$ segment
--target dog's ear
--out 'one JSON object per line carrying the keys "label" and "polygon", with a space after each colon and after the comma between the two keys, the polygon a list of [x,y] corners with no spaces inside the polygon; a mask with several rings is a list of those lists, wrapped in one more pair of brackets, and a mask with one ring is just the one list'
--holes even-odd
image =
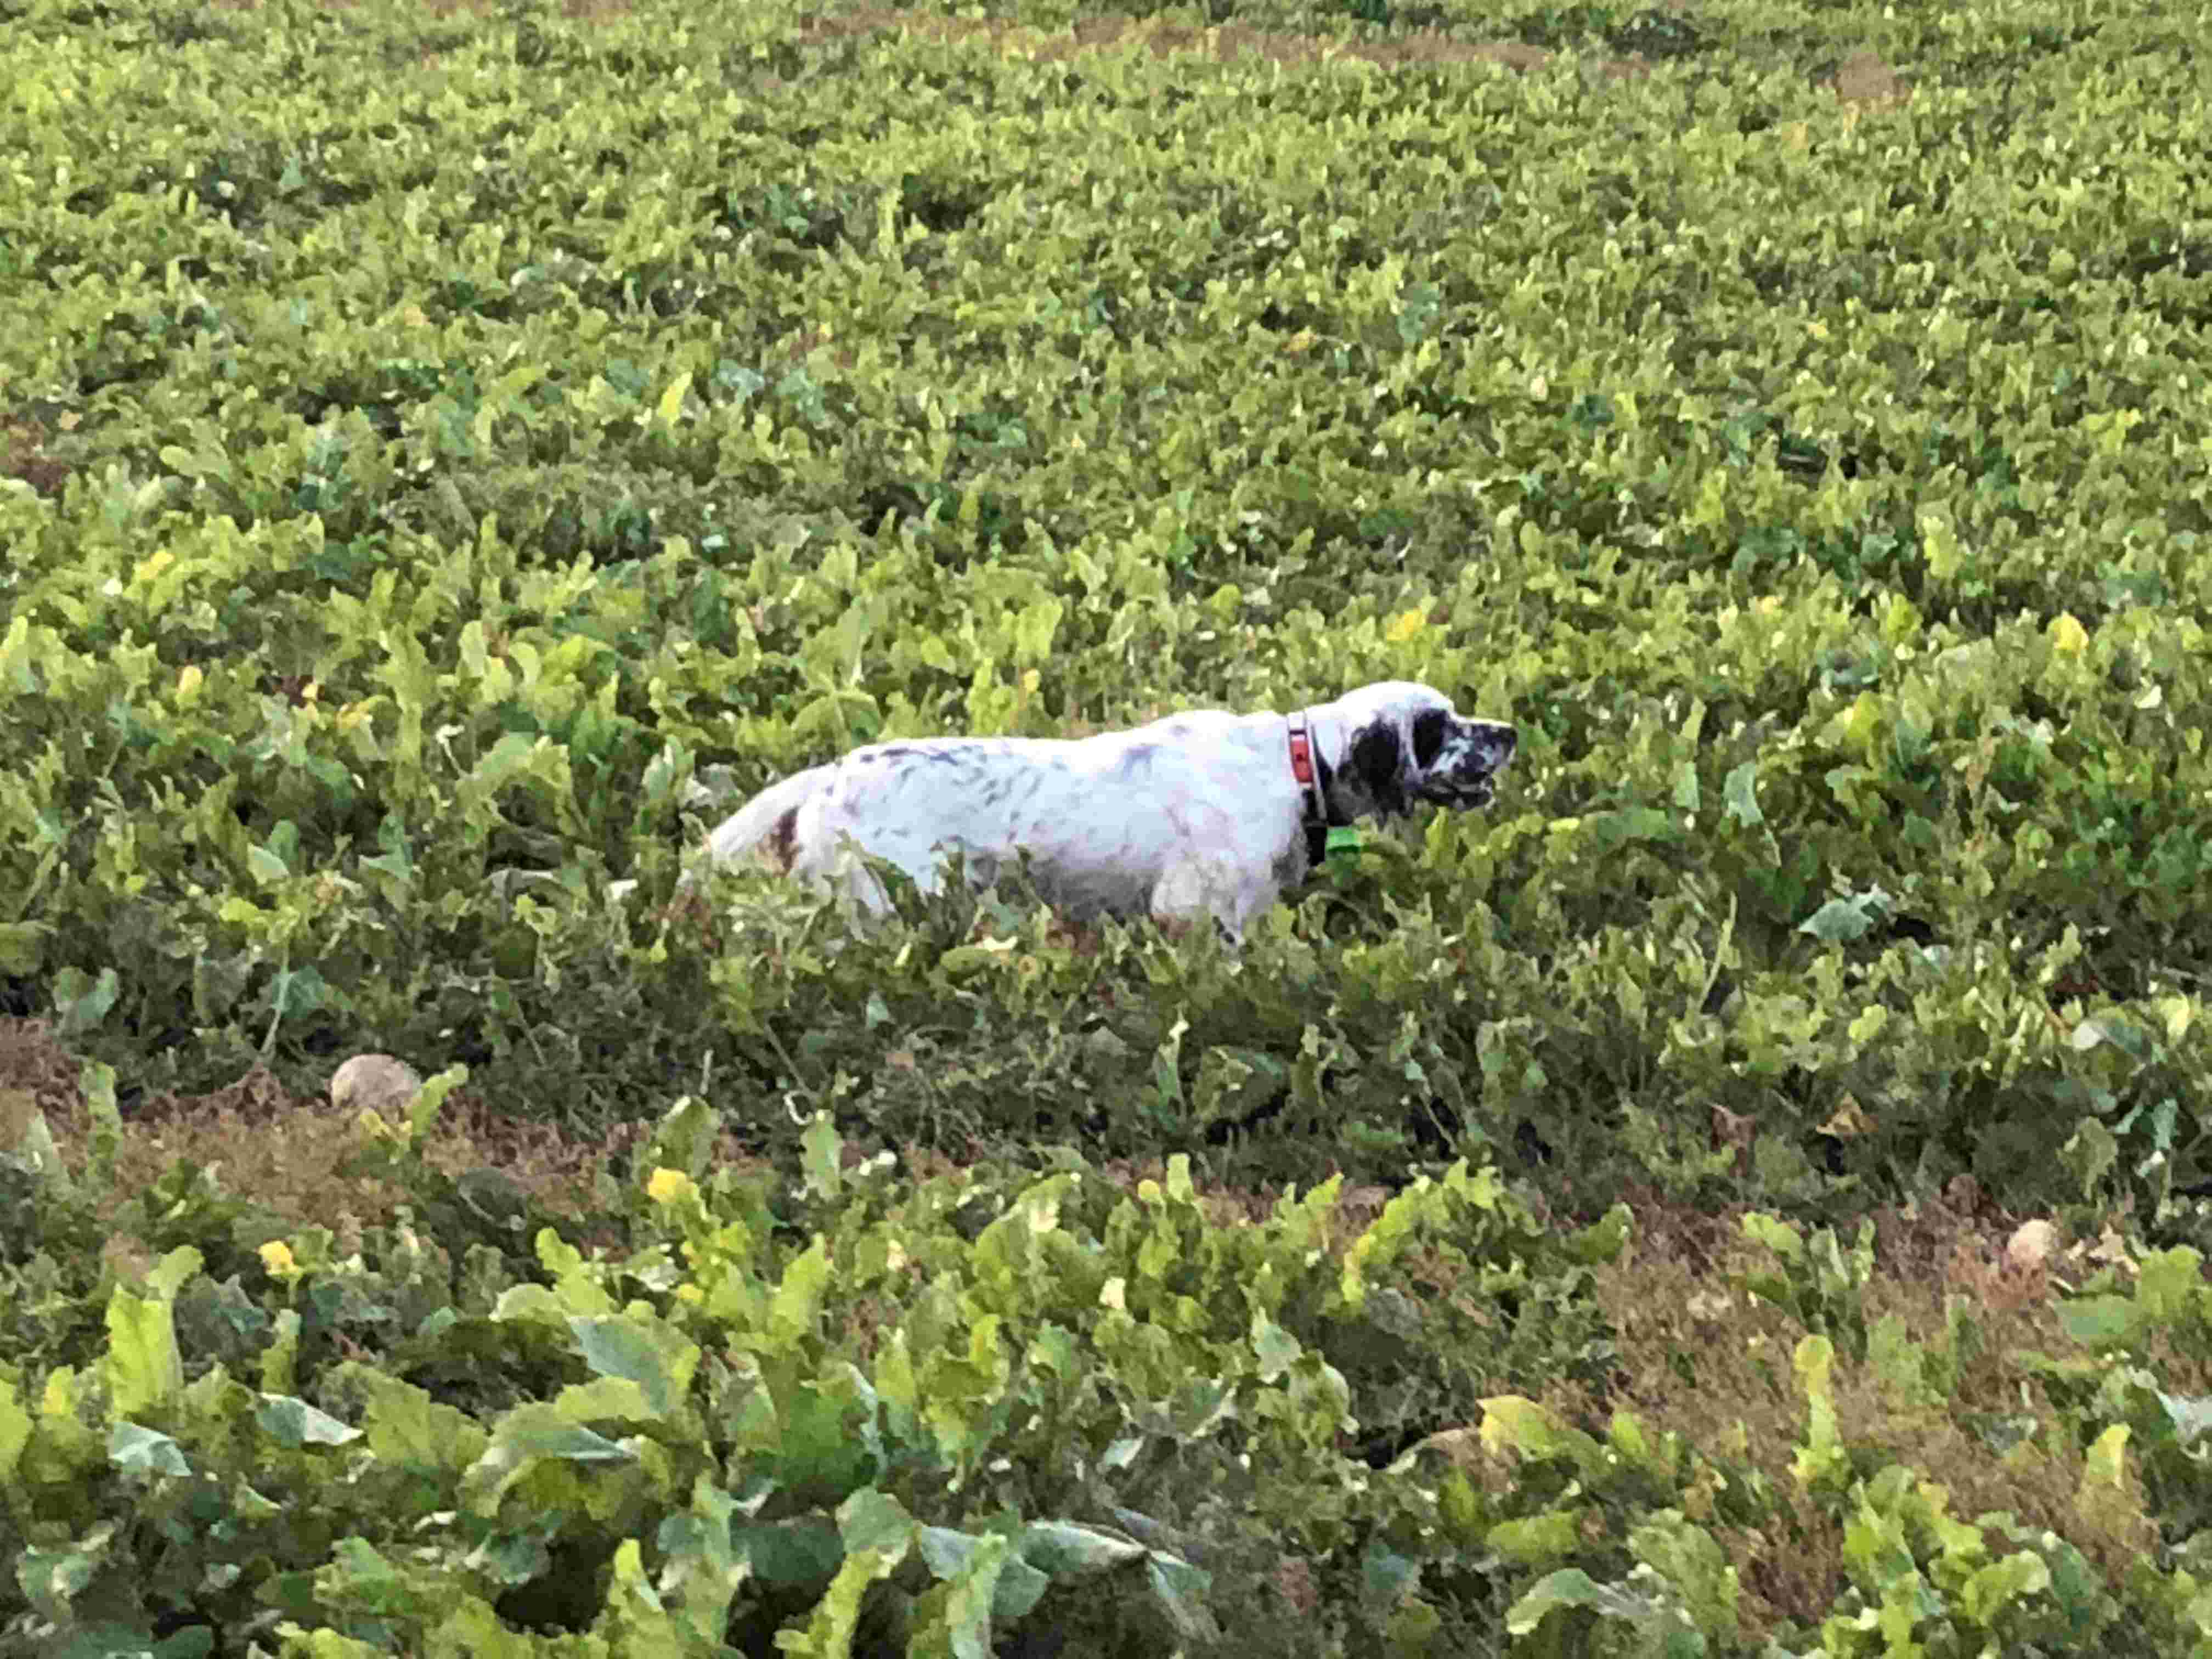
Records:
{"label": "dog's ear", "polygon": [[1424,774],[1431,769],[1442,750],[1448,734],[1451,716],[1443,709],[1425,708],[1416,715],[1413,726],[1413,764]]}
{"label": "dog's ear", "polygon": [[1404,778],[1404,752],[1397,730],[1392,723],[1379,720],[1360,729],[1352,742],[1346,756],[1346,769],[1380,813],[1387,817],[1405,813],[1408,805]]}

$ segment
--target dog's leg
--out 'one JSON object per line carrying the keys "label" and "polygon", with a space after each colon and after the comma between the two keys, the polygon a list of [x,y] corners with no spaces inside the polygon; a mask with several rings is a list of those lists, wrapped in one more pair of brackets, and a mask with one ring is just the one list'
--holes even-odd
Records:
{"label": "dog's leg", "polygon": [[1202,857],[1188,857],[1170,863],[1155,884],[1148,907],[1151,914],[1164,932],[1178,938],[1191,927],[1211,920],[1231,946],[1241,945],[1249,908],[1240,902],[1235,872],[1216,866]]}

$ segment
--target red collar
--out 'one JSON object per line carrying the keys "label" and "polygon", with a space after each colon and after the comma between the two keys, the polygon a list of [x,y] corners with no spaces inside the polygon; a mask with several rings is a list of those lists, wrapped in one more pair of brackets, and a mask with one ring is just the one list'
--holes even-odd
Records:
{"label": "red collar", "polygon": [[1291,768],[1301,790],[1302,821],[1310,830],[1316,827],[1327,830],[1328,812],[1313,753],[1312,738],[1307,715],[1302,712],[1289,717],[1288,741]]}

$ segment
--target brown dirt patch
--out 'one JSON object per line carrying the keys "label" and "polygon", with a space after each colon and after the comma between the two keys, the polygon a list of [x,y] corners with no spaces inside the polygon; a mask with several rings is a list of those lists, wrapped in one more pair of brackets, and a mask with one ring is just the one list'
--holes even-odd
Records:
{"label": "brown dirt patch", "polygon": [[[343,1213],[362,1223],[381,1222],[404,1198],[390,1183],[332,1173],[361,1143],[360,1104],[335,1108],[326,1097],[295,1095],[270,1073],[258,1067],[222,1089],[200,1096],[156,1095],[136,1103],[123,1120],[112,1193],[119,1197],[148,1187],[179,1159],[213,1169],[225,1189],[260,1201],[289,1220],[328,1222]],[[427,1163],[452,1176],[489,1164],[501,1169],[524,1192],[556,1212],[587,1218],[596,1207],[592,1179],[609,1155],[650,1135],[651,1125],[628,1126],[608,1137],[581,1141],[549,1126],[501,1113],[470,1090],[450,1095],[422,1149]],[[79,1083],[79,1066],[43,1020],[0,1019],[0,1102],[9,1106],[0,1128],[11,1128],[33,1109],[44,1114],[65,1164],[82,1170],[93,1127]],[[721,1149],[729,1163],[739,1158],[733,1141]]]}
{"label": "brown dirt patch", "polygon": [[1844,104],[1875,107],[1901,103],[1911,96],[1910,84],[1875,52],[1863,51],[1849,57],[1825,82]]}
{"label": "brown dirt patch", "polygon": [[0,477],[15,478],[28,484],[38,495],[50,499],[59,495],[69,477],[76,470],[73,464],[53,454],[48,447],[57,428],[65,432],[76,424],[76,415],[58,410],[52,414],[33,410],[0,411]]}

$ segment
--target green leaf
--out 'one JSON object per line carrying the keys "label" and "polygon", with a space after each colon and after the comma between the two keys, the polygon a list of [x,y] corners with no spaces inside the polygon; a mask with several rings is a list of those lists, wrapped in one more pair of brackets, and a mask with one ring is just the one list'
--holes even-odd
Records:
{"label": "green leaf", "polygon": [[1960,1606],[1974,1626],[1990,1628],[1999,1611],[2011,1602],[2039,1595],[2051,1586],[2052,1575],[2041,1556],[2023,1549],[1974,1571],[1957,1593]]}
{"label": "green leaf", "polygon": [[1480,1401],[1483,1414],[1480,1431],[1481,1443],[1490,1452],[1508,1448],[1532,1459],[1551,1456],[1563,1449],[1566,1432],[1545,1407],[1523,1396],[1492,1396]]}
{"label": "green leaf", "polygon": [[2199,1328],[2201,1310],[2209,1298],[2203,1284],[2202,1253],[2185,1245],[2169,1249],[2146,1252],[2139,1264],[2134,1299],[2146,1321],[2157,1326],[2179,1327],[2179,1333]]}
{"label": "green leaf", "polygon": [[0,1376],[0,1487],[9,1486],[15,1480],[21,1455],[30,1439],[33,1420],[12,1379]]}
{"label": "green leaf", "polygon": [[9,1153],[42,1179],[65,1191],[73,1185],[69,1170],[44,1113],[37,1108],[35,1097],[27,1090],[0,1091],[0,1152]]}
{"label": "green leaf", "polygon": [[[956,1572],[938,1574],[947,1583],[938,1616],[917,1635],[909,1650],[931,1651],[934,1639],[942,1641],[955,1659],[991,1659],[993,1622],[1000,1579],[1012,1559],[1011,1540],[999,1534],[963,1538],[957,1552],[962,1563]],[[927,1559],[930,1550],[925,1540],[922,1552]],[[942,1529],[925,1528],[925,1534]]]}
{"label": "green leaf", "polygon": [[1082,1573],[1100,1573],[1144,1555],[1144,1544],[1075,1522],[1032,1522],[1023,1528],[1018,1546],[1022,1559],[1054,1577]]}
{"label": "green leaf", "polygon": [[1212,1643],[1220,1639],[1217,1624],[1205,1601],[1211,1588],[1211,1575],[1193,1565],[1170,1555],[1152,1551],[1146,1559],[1146,1579],[1157,1601],[1182,1638],[1194,1643]]}
{"label": "green leaf", "polygon": [[[2158,1395],[2173,1427],[2177,1440],[2185,1448],[2192,1444],[2212,1428],[2212,1396],[2184,1396],[2162,1393]],[[4,1419],[0,1417],[0,1475],[4,1475],[6,1468]],[[0,1413],[4,1413],[4,1401],[0,1401]]]}
{"label": "green leaf", "polygon": [[782,1279],[771,1297],[769,1311],[769,1328],[782,1349],[794,1346],[816,1334],[823,1304],[833,1272],[825,1240],[817,1235],[806,1250],[787,1264]]}
{"label": "green leaf", "polygon": [[715,1140],[721,1125],[720,1114],[703,1099],[687,1094],[678,1100],[656,1126],[651,1150],[639,1163],[645,1169],[669,1168],[680,1170],[697,1179],[703,1175],[713,1156]]}
{"label": "green leaf", "polygon": [[1051,1577],[1015,1554],[1009,1554],[1001,1565],[995,1582],[990,1609],[993,1620],[1011,1624],[1024,1618],[1035,1608],[1050,1586]]}
{"label": "green leaf", "polygon": [[2095,1116],[2086,1115],[2078,1120],[2075,1132],[2059,1151],[2059,1161],[2074,1177],[2076,1191],[2085,1199],[2094,1199],[2100,1182],[2118,1161],[2119,1141],[2104,1122]]}
{"label": "green leaf", "polygon": [[1420,1564],[1412,1558],[1376,1543],[1370,1545],[1361,1559],[1363,1587],[1367,1596],[1384,1604],[1395,1602],[1418,1581]]}
{"label": "green leaf", "polygon": [[799,1659],[851,1659],[853,1635],[857,1628],[863,1601],[869,1586],[890,1573],[897,1563],[866,1551],[847,1557],[817,1605],[805,1631],[779,1630],[775,1636],[775,1648]]}
{"label": "green leaf", "polygon": [[80,1036],[98,1027],[113,1007],[119,996],[119,981],[113,967],[103,968],[95,980],[74,965],[64,968],[53,979],[53,1004],[58,1017],[58,1035],[64,1040]]}
{"label": "green leaf", "polygon": [[1586,1266],[1607,1265],[1618,1259],[1632,1231],[1632,1210],[1626,1204],[1614,1204],[1600,1220],[1568,1236],[1561,1243],[1570,1260]]}
{"label": "green leaf", "polygon": [[15,1579],[35,1609],[56,1624],[69,1621],[71,1601],[92,1582],[104,1563],[111,1545],[114,1525],[111,1522],[100,1525],[78,1544],[25,1549],[15,1562]]}
{"label": "green leaf", "polygon": [[293,1448],[308,1444],[343,1445],[360,1437],[362,1432],[294,1396],[265,1394],[257,1412],[257,1421],[263,1431],[282,1444]]}
{"label": "green leaf", "polygon": [[1294,1364],[1304,1350],[1295,1336],[1271,1320],[1264,1311],[1255,1310],[1252,1322],[1252,1345],[1258,1361],[1258,1376],[1263,1383],[1273,1384]]}
{"label": "green leaf", "polygon": [[[769,1522],[749,1523],[732,1529],[735,1546],[748,1559],[754,1576],[766,1584],[790,1587],[809,1587],[826,1582],[854,1556],[848,1557],[837,1527],[819,1515]],[[864,1555],[887,1572],[902,1557],[871,1551]]]}
{"label": "green leaf", "polygon": [[585,1361],[599,1376],[629,1381],[637,1386],[652,1416],[665,1419],[684,1397],[700,1356],[700,1350],[675,1329],[627,1316],[571,1316],[568,1322],[580,1345]]}
{"label": "green leaf", "polygon": [[1806,1256],[1806,1249],[1802,1236],[1794,1225],[1777,1217],[1759,1212],[1750,1212],[1742,1216],[1741,1224],[1745,1236],[1794,1264],[1802,1263]]}
{"label": "green leaf", "polygon": [[183,1386],[183,1366],[175,1336],[171,1304],[166,1297],[142,1297],[119,1285],[112,1293],[105,1317],[110,1341],[102,1364],[109,1382],[114,1413],[118,1418],[131,1418],[167,1403]]}
{"label": "green leaf", "polygon": [[2130,1340],[2138,1321],[2138,1310],[2131,1298],[2113,1295],[2097,1295],[2074,1298],[2058,1303],[2056,1310],[2062,1328],[2071,1340],[2092,1348],[2123,1347]]}
{"label": "green leaf", "polygon": [[1583,1511],[1568,1510],[1503,1521],[1492,1527],[1484,1539],[1488,1547],[1508,1560],[1526,1566],[1553,1561],[1574,1553],[1580,1546]]}
{"label": "green leaf", "polygon": [[934,1576],[947,1580],[964,1570],[981,1540],[948,1527],[926,1526],[920,1528],[915,1537],[918,1553]]}
{"label": "green leaf", "polygon": [[108,1449],[109,1461],[118,1468],[148,1475],[184,1475],[191,1474],[191,1465],[173,1437],[127,1421],[118,1421],[111,1431]]}
{"label": "green leaf", "polygon": [[1553,1611],[1561,1608],[1589,1608],[1605,1617],[1634,1620],[1648,1618],[1659,1608],[1654,1600],[1614,1585],[1599,1583],[1581,1568],[1561,1568],[1547,1575],[1528,1591],[1507,1611],[1506,1627],[1510,1635],[1526,1635],[1535,1630]]}
{"label": "green leaf", "polygon": [[1724,1549],[1710,1533],[1674,1509],[1661,1509],[1630,1531],[1631,1551],[1670,1585],[1699,1632],[1709,1637],[1732,1641],[1739,1635],[1739,1584]]}
{"label": "green leaf", "polygon": [[424,1389],[363,1365],[349,1365],[343,1371],[349,1386],[366,1395],[362,1426],[369,1449],[380,1462],[401,1470],[447,1470],[458,1474],[480,1456],[489,1443],[489,1434],[456,1407],[437,1401]]}
{"label": "green leaf", "polygon": [[635,1461],[635,1455],[621,1445],[568,1419],[553,1402],[532,1401],[510,1409],[495,1425],[489,1445],[464,1474],[464,1489],[474,1502],[489,1510],[509,1486],[538,1462],[549,1460],[581,1463],[624,1463]]}
{"label": "green leaf", "polygon": [[841,1197],[844,1185],[842,1163],[842,1142],[828,1112],[815,1113],[802,1136],[803,1167],[806,1191],[811,1195],[832,1203]]}
{"label": "green leaf", "polygon": [[46,941],[54,930],[46,923],[38,921],[0,922],[0,975],[23,979],[34,979],[42,967]]}
{"label": "green leaf", "polygon": [[1829,944],[1849,943],[1864,937],[1878,921],[1887,917],[1893,907],[1889,896],[1876,887],[1864,893],[1831,898],[1796,929]]}
{"label": "green leaf", "polygon": [[902,1559],[915,1540],[918,1523],[897,1499],[871,1486],[855,1491],[839,1505],[836,1514],[842,1546],[848,1552],[873,1552],[893,1560]]}

